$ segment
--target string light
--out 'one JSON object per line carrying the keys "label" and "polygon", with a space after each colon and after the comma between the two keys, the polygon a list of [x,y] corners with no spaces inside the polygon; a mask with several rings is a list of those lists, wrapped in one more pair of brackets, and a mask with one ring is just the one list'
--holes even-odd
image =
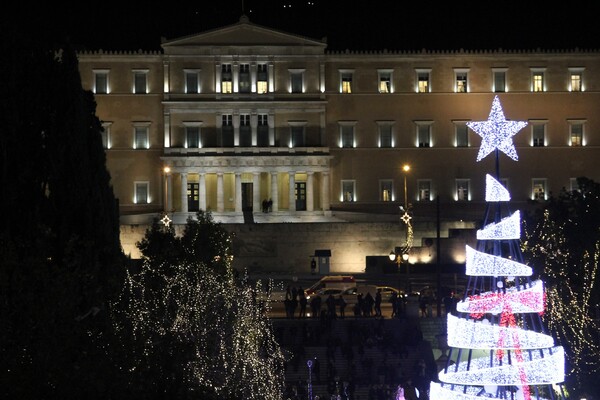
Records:
{"label": "string light", "polygon": [[473,276],[498,276],[502,275],[507,276],[532,276],[532,268],[528,266],[509,259],[478,251],[467,245],[466,246],[466,275]]}
{"label": "string light", "polygon": [[482,141],[477,158],[477,162],[481,160],[496,149],[501,151],[514,160],[518,160],[516,150],[512,141],[512,137],[528,124],[526,121],[506,121],[498,96],[494,96],[493,104],[487,121],[468,122],[467,126],[482,137]]}
{"label": "string light", "polygon": [[[544,333],[529,329],[529,324],[522,323],[526,314],[538,314],[538,318],[545,310],[545,289],[542,280],[531,281],[521,278],[532,276],[532,268],[513,260],[521,258],[519,254],[511,253],[510,259],[502,254],[502,242],[520,240],[521,232],[520,212],[516,211],[508,217],[500,218],[500,207],[496,205],[498,212],[494,215],[495,220],[477,231],[477,241],[495,241],[492,246],[481,246],[492,254],[466,247],[466,275],[478,277],[490,277],[488,291],[468,296],[455,306],[460,316],[448,315],[447,341],[452,350],[446,368],[438,373],[439,382],[432,382],[430,386],[430,398],[434,400],[452,400],[479,399],[484,397],[520,400],[530,400],[533,390],[538,400],[544,399],[544,392],[531,388],[537,385],[544,385],[550,391],[553,384],[564,382],[565,359],[563,347],[554,345],[553,337]],[[483,138],[477,158],[478,162],[497,148],[514,160],[518,159],[512,140],[513,136],[528,123],[522,121],[510,122],[505,119],[499,100],[496,95],[487,121],[474,122],[466,124]],[[510,201],[510,194],[498,181],[488,174],[486,178],[486,203]],[[474,351],[488,350],[488,356],[479,356]],[[461,357],[462,349],[466,349],[468,354],[466,360]],[[461,349],[456,357],[452,358],[453,348]],[[507,246],[513,251],[519,251],[519,246]],[[476,284],[480,278],[475,278],[472,289],[479,288]],[[515,285],[506,287],[504,283],[513,281]]]}
{"label": "string light", "polygon": [[503,218],[499,223],[491,223],[487,225],[482,229],[477,231],[477,240],[500,240],[519,239],[521,234],[520,226],[520,213],[517,209],[510,217]]}
{"label": "string light", "polygon": [[510,194],[506,188],[499,182],[493,177],[489,174],[486,174],[486,185],[485,202],[506,202],[511,200]]}

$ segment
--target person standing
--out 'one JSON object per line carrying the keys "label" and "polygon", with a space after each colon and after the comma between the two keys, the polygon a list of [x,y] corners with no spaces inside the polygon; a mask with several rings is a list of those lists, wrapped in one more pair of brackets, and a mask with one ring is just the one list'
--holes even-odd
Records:
{"label": "person standing", "polygon": [[345,318],[345,310],[347,303],[342,294],[340,294],[337,302],[338,302],[340,313],[340,318],[343,319]]}
{"label": "person standing", "polygon": [[391,317],[393,318],[397,318],[398,316],[398,295],[394,290],[391,295],[389,301],[391,303],[392,307],[392,312]]}
{"label": "person standing", "polygon": [[286,317],[290,318],[291,317],[292,297],[291,287],[288,285],[286,289],[286,292],[284,301],[284,305],[286,313]]}
{"label": "person standing", "polygon": [[381,288],[378,288],[375,296],[374,303],[375,316],[378,317],[382,317],[381,306],[382,299]]}
{"label": "person standing", "polygon": [[404,388],[404,398],[407,400],[418,400],[419,398],[417,394],[417,390],[413,384],[411,378],[409,377],[406,381],[403,388]]}
{"label": "person standing", "polygon": [[298,292],[297,290],[298,296],[300,309],[299,312],[299,318],[303,318],[306,317],[307,299],[304,291],[302,287],[299,287]]}
{"label": "person standing", "polygon": [[329,295],[326,300],[326,302],[328,314],[329,319],[335,319],[336,317],[336,302],[332,294],[329,294]]}

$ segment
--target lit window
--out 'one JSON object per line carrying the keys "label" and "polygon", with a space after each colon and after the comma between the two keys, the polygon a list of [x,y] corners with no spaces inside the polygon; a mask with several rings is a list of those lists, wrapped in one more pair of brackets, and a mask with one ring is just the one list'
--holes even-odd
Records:
{"label": "lit window", "polygon": [[304,93],[304,69],[289,69],[290,77],[290,93]]}
{"label": "lit window", "polygon": [[340,147],[345,148],[354,148],[354,127],[357,122],[352,121],[352,122],[339,122],[340,128]]}
{"label": "lit window", "polygon": [[469,201],[470,199],[469,186],[469,180],[467,179],[457,179],[456,182],[456,200],[459,201]]}
{"label": "lit window", "polygon": [[234,137],[233,116],[230,114],[223,114],[221,118],[221,138],[220,136],[221,141],[220,145],[223,147],[234,147]]}
{"label": "lit window", "polygon": [[468,70],[462,69],[455,69],[455,92],[458,93],[464,93],[468,92]]}
{"label": "lit window", "polygon": [[580,188],[578,183],[577,178],[570,178],[569,181],[569,189],[571,192],[576,191],[580,191]]}
{"label": "lit window", "polygon": [[268,114],[258,114],[257,139],[257,146],[264,147],[269,146],[269,135]]}
{"label": "lit window", "polygon": [[267,64],[258,64],[257,67],[257,93],[260,94],[264,94],[268,92],[268,68]]}
{"label": "lit window", "polygon": [[134,185],[134,200],[136,204],[145,204],[149,203],[149,183],[147,182],[135,182]]}
{"label": "lit window", "polygon": [[111,147],[111,138],[110,134],[112,122],[103,122],[102,125],[103,130],[101,132],[102,144],[104,149],[110,149]]}
{"label": "lit window", "polygon": [[545,197],[546,191],[546,179],[533,179],[532,182],[532,199],[535,200],[544,200],[547,198]]}
{"label": "lit window", "polygon": [[378,71],[379,81],[379,93],[392,93],[392,71],[390,70],[380,70]]}
{"label": "lit window", "polygon": [[570,146],[584,146],[583,140],[584,126],[582,122],[569,122],[570,136],[570,143],[569,141]]}
{"label": "lit window", "polygon": [[469,145],[468,126],[467,128],[466,122],[460,121],[454,122],[455,128],[455,147],[468,147]]}
{"label": "lit window", "polygon": [[500,93],[505,92],[507,91],[506,84],[506,69],[502,69],[494,68],[493,71],[493,85],[494,83],[493,91],[496,93]]}
{"label": "lit window", "polygon": [[428,93],[430,90],[430,70],[417,70],[417,92],[420,93]]}
{"label": "lit window", "polygon": [[200,71],[198,70],[185,70],[185,93],[191,94],[200,93],[199,79],[199,75]]}
{"label": "lit window", "polygon": [[231,64],[221,64],[221,93],[228,94],[232,93],[233,91],[232,72],[232,68]]}
{"label": "lit window", "polygon": [[390,179],[383,179],[379,181],[380,193],[380,201],[388,202],[393,201],[393,195],[392,197],[393,187],[393,181]]}
{"label": "lit window", "polygon": [[342,193],[342,200],[340,201],[347,202],[351,202],[356,201],[355,196],[355,181],[353,180],[343,180],[341,181]]}
{"label": "lit window", "polygon": [[532,123],[532,146],[537,147],[544,147],[545,145],[545,124],[541,123]]}
{"label": "lit window", "polygon": [[239,142],[239,145],[243,147],[248,147],[252,146],[252,132],[250,120],[250,114],[240,114]]}
{"label": "lit window", "polygon": [[379,131],[379,148],[389,148],[393,147],[392,134],[392,123],[385,121],[383,122],[377,122]]}
{"label": "lit window", "polygon": [[147,79],[148,71],[146,70],[134,70],[133,73],[133,92],[136,94],[144,94],[148,93],[147,83]]}
{"label": "lit window", "polygon": [[134,127],[134,149],[149,149],[149,124],[139,124]]}
{"label": "lit window", "polygon": [[340,71],[340,91],[341,93],[345,93],[347,94],[352,93],[352,89],[353,73],[352,71]]}
{"label": "lit window", "polygon": [[109,74],[108,70],[94,70],[94,76],[95,82],[94,93],[99,94],[108,94],[109,92],[108,88],[109,84],[108,77],[109,79]]}
{"label": "lit window", "polygon": [[426,148],[431,147],[432,143],[431,142],[431,129],[432,121],[416,121],[417,135],[417,143],[418,147]]}
{"label": "lit window", "polygon": [[239,64],[239,86],[238,93],[250,93],[251,89],[250,66],[249,64]]}
{"label": "lit window", "polygon": [[418,200],[421,201],[431,201],[431,181],[429,180],[418,180]]}
{"label": "lit window", "polygon": [[573,92],[578,92],[583,91],[583,68],[569,68],[570,77],[570,81],[569,90]]}
{"label": "lit window", "polygon": [[186,143],[185,147],[188,148],[199,148],[201,147],[200,138],[200,127],[198,126],[187,126],[186,128],[185,126],[186,139]]}
{"label": "lit window", "polygon": [[541,92],[545,91],[545,87],[544,76],[545,69],[536,68],[531,70],[532,72],[532,91],[535,92]]}

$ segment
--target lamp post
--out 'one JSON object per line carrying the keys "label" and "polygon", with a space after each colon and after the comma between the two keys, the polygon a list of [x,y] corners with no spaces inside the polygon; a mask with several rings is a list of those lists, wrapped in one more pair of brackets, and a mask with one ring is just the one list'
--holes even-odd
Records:
{"label": "lamp post", "polygon": [[170,206],[169,201],[168,184],[169,174],[171,170],[169,166],[165,166],[163,170],[164,174],[165,184],[164,196],[165,194],[164,201],[164,212],[167,213],[171,210],[169,210]]}
{"label": "lamp post", "polygon": [[407,192],[407,175],[410,170],[410,165],[406,164],[405,163],[402,168],[404,172],[404,207],[406,211],[407,213],[408,211]]}
{"label": "lamp post", "polygon": [[405,286],[407,295],[411,291],[410,276],[410,265],[408,261],[409,259],[408,248],[397,247],[389,253],[389,257],[390,261],[396,262],[399,272],[400,266],[403,262],[406,264],[406,281]]}

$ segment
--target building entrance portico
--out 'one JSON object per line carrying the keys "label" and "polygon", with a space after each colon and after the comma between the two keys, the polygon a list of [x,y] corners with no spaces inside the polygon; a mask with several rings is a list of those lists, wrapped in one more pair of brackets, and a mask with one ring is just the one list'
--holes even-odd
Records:
{"label": "building entrance portico", "polygon": [[191,213],[200,210],[209,210],[214,213],[240,215],[244,212],[262,213],[262,203],[266,200],[271,204],[270,211],[274,213],[293,214],[300,212],[323,213],[329,211],[329,156],[313,155],[305,155],[301,157],[194,157],[164,157],[165,166],[169,166],[171,185],[165,185],[165,199],[170,199],[170,212]]}

